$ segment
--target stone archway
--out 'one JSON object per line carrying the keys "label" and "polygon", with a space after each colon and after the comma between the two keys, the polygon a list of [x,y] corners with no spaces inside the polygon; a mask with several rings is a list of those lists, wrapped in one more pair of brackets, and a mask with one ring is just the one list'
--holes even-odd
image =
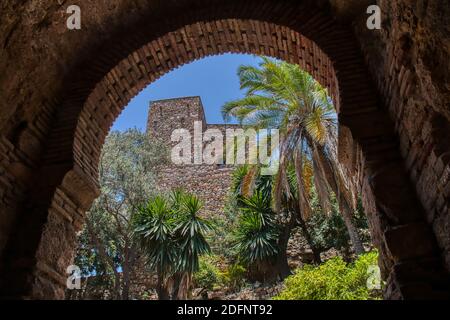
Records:
{"label": "stone archway", "polygon": [[[120,12],[122,1],[118,0],[112,5],[113,14],[101,14],[95,10],[110,10],[107,5],[84,5],[91,13],[91,20],[100,19],[104,24],[110,20],[112,26],[100,24],[104,30],[88,30],[83,42],[87,51],[76,50],[80,55],[61,84],[56,101],[48,102],[41,110],[46,111],[31,124],[26,120],[8,131],[9,140],[2,144],[4,152],[11,161],[3,164],[4,172],[10,176],[9,185],[4,188],[4,194],[13,193],[5,207],[16,214],[9,224],[7,236],[3,243],[0,283],[2,295],[11,297],[62,298],[65,285],[65,269],[71,261],[77,232],[82,226],[84,214],[98,193],[97,166],[101,147],[112,123],[133,96],[163,74],[190,61],[210,55],[231,52],[263,54],[299,64],[329,89],[339,112],[341,159],[353,174],[358,173],[373,236],[381,255],[381,266],[388,283],[386,298],[440,297],[446,290],[442,280],[447,276],[443,268],[434,236],[425,219],[425,210],[415,194],[397,144],[397,135],[368,72],[357,40],[349,27],[337,22],[326,1],[252,1],[219,0],[214,3],[190,0],[174,2],[155,1],[149,4],[140,3],[142,11]],[[102,40],[98,46],[92,40],[97,34]],[[38,139],[31,133],[38,131]],[[99,35],[106,29],[107,36]]]}

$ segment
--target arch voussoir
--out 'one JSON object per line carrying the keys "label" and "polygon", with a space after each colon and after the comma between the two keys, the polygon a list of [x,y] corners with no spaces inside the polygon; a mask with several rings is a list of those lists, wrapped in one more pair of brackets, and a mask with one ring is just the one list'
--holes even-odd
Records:
{"label": "arch voussoir", "polygon": [[[11,135],[19,143],[13,144],[1,136],[0,153],[6,161],[0,161],[0,194],[9,196],[5,212],[14,211],[17,217],[7,227],[12,230],[5,239],[0,238],[1,267],[0,280],[0,295],[7,297],[60,298],[64,297],[65,269],[72,261],[77,232],[82,226],[85,212],[98,194],[98,164],[103,143],[114,121],[134,96],[164,74],[187,63],[208,56],[227,53],[246,53],[275,57],[298,65],[313,75],[330,93],[338,110],[340,130],[339,152],[352,182],[362,191],[374,241],[380,252],[382,269],[388,284],[385,297],[402,299],[445,296],[448,292],[445,279],[448,274],[444,271],[433,233],[425,220],[425,212],[411,185],[399,149],[394,125],[382,106],[382,102],[369,73],[358,43],[350,27],[337,22],[329,6],[316,1],[242,0],[225,0],[209,1],[187,0],[169,2],[149,1],[122,21],[111,16],[112,26],[105,27],[109,36],[102,35],[100,46],[85,40],[88,50],[68,74],[57,99],[48,104],[48,109],[36,122],[40,129],[25,127],[24,132],[31,130],[43,131],[37,156],[21,167],[13,162],[26,163],[17,157],[28,157],[19,151],[21,132]],[[89,29],[85,38],[101,35]],[[27,145],[26,150],[35,150],[34,145]],[[11,196],[13,190],[20,194]]]}

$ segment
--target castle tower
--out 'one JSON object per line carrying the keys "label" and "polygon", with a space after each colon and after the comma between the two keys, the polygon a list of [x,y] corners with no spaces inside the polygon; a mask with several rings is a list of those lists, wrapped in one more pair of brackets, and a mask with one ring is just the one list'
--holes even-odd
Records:
{"label": "castle tower", "polygon": [[147,124],[147,132],[150,138],[155,138],[161,140],[169,146],[173,145],[171,142],[171,135],[174,129],[188,129],[193,135],[194,129],[194,121],[201,121],[203,124],[203,130],[206,130],[206,122],[203,105],[200,96],[188,97],[160,100],[151,102]]}
{"label": "castle tower", "polygon": [[[159,166],[157,186],[161,191],[169,191],[177,188],[181,188],[198,196],[204,204],[201,214],[207,217],[217,216],[223,214],[223,210],[226,199],[231,186],[231,176],[234,169],[232,166],[208,165],[177,165],[170,163],[168,164]],[[209,128],[220,129],[225,135],[225,130],[230,127],[239,127],[235,125],[213,124],[207,124],[201,99],[197,96],[162,100],[151,102],[147,124],[147,132],[150,139],[158,139],[170,147],[178,143],[170,141],[173,130],[182,128],[190,131],[192,136],[194,132],[194,121],[202,121],[203,132]]]}

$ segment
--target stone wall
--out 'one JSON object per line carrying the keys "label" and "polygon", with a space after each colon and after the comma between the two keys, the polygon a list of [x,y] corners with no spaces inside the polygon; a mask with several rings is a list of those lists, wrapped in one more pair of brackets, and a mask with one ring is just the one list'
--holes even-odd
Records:
{"label": "stone wall", "polygon": [[[391,1],[379,0],[378,4],[382,10],[382,31],[371,31],[364,27],[366,22],[364,18],[355,20],[353,24],[373,78],[380,91],[384,108],[392,117],[399,142],[394,146],[399,148],[404,161],[404,168],[416,189],[404,188],[402,192],[382,196],[388,201],[393,202],[410,197],[411,192],[417,194],[424,209],[420,215],[425,217],[426,222],[430,225],[435,238],[428,246],[442,257],[441,263],[450,271],[450,151],[450,118],[449,114],[450,106],[450,22],[448,18],[450,11],[448,4],[441,1]],[[423,223],[419,217],[413,218],[417,205],[411,208],[402,209],[409,213],[409,219],[402,222],[394,221],[398,233],[391,252],[394,260],[398,260],[397,254],[407,256],[406,239],[423,237]],[[430,258],[424,254],[414,263],[401,262],[396,268],[400,271],[398,277],[406,270],[415,275],[416,280],[434,273],[436,269],[430,266]],[[441,282],[443,286],[448,285],[448,279],[440,279],[436,271],[435,282]],[[428,290],[422,287],[409,290]],[[420,251],[415,246],[414,251]]]}
{"label": "stone wall", "polygon": [[171,162],[167,165],[158,167],[158,186],[161,190],[168,191],[181,188],[198,196],[202,201],[204,205],[201,213],[208,217],[220,215],[223,211],[224,206],[231,186],[231,177],[234,167],[229,165],[219,164],[210,165],[202,164],[194,164],[194,121],[202,122],[202,133],[209,129],[217,129],[221,131],[224,137],[223,144],[225,151],[225,137],[226,129],[235,129],[240,127],[236,125],[207,124],[204,112],[204,108],[200,97],[185,97],[151,102],[150,106],[147,130],[150,139],[158,139],[170,148],[177,144],[177,142],[171,142],[171,136],[174,129],[186,129],[191,133],[192,139],[191,160],[193,164],[183,165],[176,165]]}
{"label": "stone wall", "polygon": [[364,193],[364,204],[381,258],[380,264],[389,283],[386,298],[398,299],[440,297],[448,293],[449,245],[449,75],[449,4],[447,0],[377,0],[383,11],[383,31],[369,31],[365,25],[367,5],[375,1],[357,0],[181,0],[177,1],[147,0],[74,1],[83,11],[83,30],[69,31],[66,27],[66,3],[47,0],[33,1],[6,1],[0,6],[0,231],[0,296],[62,298],[64,265],[70,264],[72,253],[71,240],[83,219],[83,215],[98,193],[98,160],[104,140],[113,122],[130,100],[146,86],[174,68],[209,55],[237,52],[273,56],[301,66],[328,88],[338,107],[340,131],[339,143],[340,155],[350,173],[357,171],[358,186]]}
{"label": "stone wall", "polygon": [[408,1],[404,0],[396,1],[378,0],[378,4],[382,10],[382,29],[378,32],[369,32],[368,28],[363,28],[364,21],[355,22],[355,29],[365,54],[367,63],[384,98],[384,104],[394,121],[400,142],[399,146],[409,175],[415,186],[416,192],[425,208],[427,220],[432,226],[447,268],[450,271],[450,96],[450,8],[448,1],[430,0]]}

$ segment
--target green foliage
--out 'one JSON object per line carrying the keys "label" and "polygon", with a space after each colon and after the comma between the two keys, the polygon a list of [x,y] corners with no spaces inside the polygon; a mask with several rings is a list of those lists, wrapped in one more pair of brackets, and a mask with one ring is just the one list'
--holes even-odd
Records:
{"label": "green foliage", "polygon": [[211,247],[211,251],[215,254],[219,255],[231,261],[237,256],[237,254],[233,247],[233,234],[230,230],[235,230],[237,224],[238,216],[237,210],[237,206],[231,203],[231,201],[225,204],[223,215],[211,217],[209,221],[214,228],[206,234],[206,238]]}
{"label": "green foliage", "polygon": [[[327,91],[308,73],[298,66],[268,58],[262,56],[260,66],[240,66],[238,73],[242,90],[247,90],[244,98],[228,102],[222,108],[223,118],[235,117],[241,124],[256,128],[279,128],[282,138],[279,149],[280,157],[278,173],[273,183],[272,202],[277,213],[281,213],[283,206],[299,213],[302,220],[308,220],[313,210],[310,203],[309,193],[312,183],[311,177],[314,176],[314,184],[317,188],[323,211],[328,214],[331,191],[339,195],[340,204],[345,209],[342,213],[346,215],[346,226],[357,254],[364,251],[358,234],[350,218],[351,212],[352,190],[347,190],[346,179],[339,168],[336,145],[337,138],[336,113]],[[233,190],[238,190],[245,195],[252,185],[247,178],[242,184],[233,183]],[[243,168],[236,176],[246,175]],[[294,175],[288,173],[292,165]]]}
{"label": "green foliage", "polygon": [[164,274],[171,274],[175,272],[177,259],[178,249],[174,234],[174,230],[177,225],[176,211],[173,210],[166,198],[160,196],[156,196],[149,201],[146,205],[139,208],[133,217],[134,230],[136,237],[147,256],[149,264],[151,268]]}
{"label": "green foliage", "polygon": [[206,221],[197,215],[202,206],[199,200],[196,196],[178,190],[171,193],[169,197],[159,195],[150,199],[147,203],[139,208],[133,217],[134,234],[147,256],[150,267],[156,271],[165,278],[178,272],[191,274],[199,270],[199,256],[210,252],[210,248],[203,235],[211,229],[210,224]]}
{"label": "green foliage", "polygon": [[344,222],[340,213],[332,212],[328,216],[322,213],[314,213],[307,222],[314,245],[321,251],[325,251],[331,248],[334,248],[338,250],[344,249],[348,249],[349,245],[349,236]]}
{"label": "green foliage", "polygon": [[211,290],[218,286],[221,280],[221,273],[219,269],[214,264],[212,257],[208,256],[202,256],[199,260],[199,270],[196,272],[194,274],[193,280],[196,287],[202,288],[204,289]]}
{"label": "green foliage", "polygon": [[259,128],[278,128],[283,131],[287,129],[287,124],[293,121],[302,122],[309,135],[322,143],[326,130],[326,123],[334,124],[336,118],[331,101],[327,94],[326,90],[305,71],[301,70],[299,66],[274,60],[266,57],[261,57],[262,60],[258,67],[250,66],[241,66],[238,71],[241,88],[247,92],[244,98],[226,103],[222,108],[223,118],[227,119],[231,116],[236,117],[241,123]]}
{"label": "green foliage", "polygon": [[75,264],[81,268],[81,273],[82,277],[87,277],[94,274],[99,276],[94,281],[102,282],[106,286],[110,284],[110,280],[108,276],[112,275],[112,268],[119,268],[121,260],[121,253],[118,249],[118,244],[121,243],[121,238],[119,234],[115,233],[115,225],[106,211],[95,210],[88,213],[88,217],[96,227],[97,237],[101,239],[103,247],[113,266],[105,261],[101,255],[87,228],[79,235],[78,240],[79,242],[75,259]]}
{"label": "green foliage", "polygon": [[328,215],[324,213],[320,205],[318,196],[313,186],[311,190],[312,198],[311,204],[313,210],[312,215],[307,222],[308,227],[309,227],[312,240],[316,248],[321,251],[325,251],[331,248],[334,248],[338,250],[349,248],[349,240],[350,240],[346,226],[341,214],[339,211],[339,207],[334,194],[330,198],[330,202],[331,211]]}
{"label": "green foliage", "polygon": [[[311,197],[312,215],[307,222],[308,227],[310,230],[311,237],[315,247],[321,251],[325,251],[331,248],[347,251],[350,249],[350,238],[344,221],[340,212],[338,203],[334,194],[331,195],[330,200],[330,207],[331,211],[325,215],[321,206],[314,185],[311,189]],[[365,242],[370,242],[370,235],[368,229],[367,219],[360,201],[359,200],[357,209],[354,216],[354,223],[356,228],[357,228],[361,238]]]}
{"label": "green foliage", "polygon": [[368,243],[372,242],[371,241],[371,237],[369,229],[368,220],[365,212],[363,206],[361,197],[359,197],[357,201],[357,207],[354,215],[354,219],[355,225],[358,229],[360,235],[363,242]]}
{"label": "green foliage", "polygon": [[100,158],[99,173],[99,178],[101,193],[87,213],[86,220],[86,227],[78,238],[79,243],[74,263],[81,268],[83,277],[95,275],[89,279],[90,283],[98,283],[92,287],[113,292],[114,298],[128,298],[120,295],[130,284],[122,277],[117,276],[117,271],[127,269],[131,273],[138,272],[139,265],[137,260],[141,254],[132,239],[132,229],[130,225],[130,219],[137,206],[143,201],[154,194],[156,177],[155,172],[155,166],[166,162],[168,158],[168,150],[157,141],[149,140],[147,134],[136,129],[130,129],[124,132],[112,131],[105,140]]}
{"label": "green foliage", "polygon": [[369,276],[369,267],[377,265],[378,256],[377,252],[371,252],[360,256],[354,263],[346,264],[340,256],[329,260],[319,266],[313,266],[307,265],[296,271],[296,273],[285,280],[285,284],[286,288],[274,299],[279,300],[358,300],[379,299],[379,293],[369,290],[367,284]]}
{"label": "green foliage", "polygon": [[234,170],[232,174],[232,178],[231,189],[233,196],[237,196],[242,194],[242,183],[249,171],[249,166],[247,165],[240,165],[242,166],[237,166]]}
{"label": "green foliage", "polygon": [[210,248],[205,238],[205,234],[211,230],[211,226],[208,222],[197,215],[202,206],[199,199],[195,196],[191,194],[186,194],[181,200],[182,205],[179,211],[180,215],[179,222],[174,231],[178,240],[180,243],[179,266],[178,268],[184,272],[193,273],[199,270],[199,261],[198,257],[203,254],[210,253]]}
{"label": "green foliage", "polygon": [[107,138],[103,147],[100,164],[100,183],[102,193],[100,199],[106,197],[115,207],[124,206],[126,210],[133,209],[154,193],[156,179],[155,170],[156,165],[166,162],[169,158],[168,149],[156,141],[150,140],[146,134],[136,129],[130,129],[124,132],[113,131]]}
{"label": "green foliage", "polygon": [[241,289],[245,282],[245,279],[247,272],[246,268],[240,264],[237,263],[229,265],[225,271],[221,273],[221,282],[229,289],[233,291],[236,291]]}
{"label": "green foliage", "polygon": [[264,197],[260,191],[258,191],[249,198],[241,197],[241,215],[239,218],[237,228],[234,234],[235,248],[238,254],[239,260],[248,265],[270,259],[278,254],[277,246],[278,234],[278,227],[275,220],[275,215],[270,206],[270,198]]}
{"label": "green foliage", "polygon": [[225,269],[221,270],[218,266],[219,265],[223,266],[223,257],[215,255],[206,255],[201,257],[199,261],[200,267],[193,277],[194,283],[197,287],[209,290],[213,290],[219,287],[224,287],[231,291],[238,291],[245,283],[247,272],[245,267],[238,263],[227,264]]}

